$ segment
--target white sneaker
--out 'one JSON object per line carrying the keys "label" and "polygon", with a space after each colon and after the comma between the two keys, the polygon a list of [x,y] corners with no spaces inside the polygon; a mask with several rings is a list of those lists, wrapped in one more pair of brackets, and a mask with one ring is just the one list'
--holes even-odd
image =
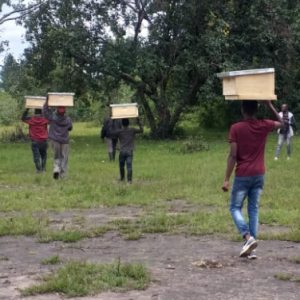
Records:
{"label": "white sneaker", "polygon": [[275,157],[274,160],[277,161],[278,159],[278,157]]}
{"label": "white sneaker", "polygon": [[250,238],[244,245],[240,254],[240,257],[246,257],[258,246],[258,242],[252,237],[250,237]]}
{"label": "white sneaker", "polygon": [[255,250],[254,250],[248,255],[248,259],[255,260],[253,259],[257,259],[257,255]]}

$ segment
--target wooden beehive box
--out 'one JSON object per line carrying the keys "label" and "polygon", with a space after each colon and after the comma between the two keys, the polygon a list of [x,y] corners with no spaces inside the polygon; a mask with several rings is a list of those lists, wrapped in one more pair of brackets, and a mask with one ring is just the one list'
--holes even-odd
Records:
{"label": "wooden beehive box", "polygon": [[73,107],[74,105],[74,93],[48,93],[48,105],[52,107],[56,107],[60,106],[67,107]]}
{"label": "wooden beehive box", "polygon": [[45,104],[46,98],[47,97],[35,96],[25,96],[25,108],[40,109],[42,109],[44,104]]}
{"label": "wooden beehive box", "polygon": [[137,103],[131,103],[129,104],[114,104],[110,105],[110,106],[112,110],[112,119],[132,118],[136,118],[139,116],[138,107]]}
{"label": "wooden beehive box", "polygon": [[277,100],[277,96],[275,94],[275,71],[272,67],[268,69],[259,69],[236,71],[226,72],[217,74],[218,77],[222,79],[223,83],[223,94],[226,100]]}

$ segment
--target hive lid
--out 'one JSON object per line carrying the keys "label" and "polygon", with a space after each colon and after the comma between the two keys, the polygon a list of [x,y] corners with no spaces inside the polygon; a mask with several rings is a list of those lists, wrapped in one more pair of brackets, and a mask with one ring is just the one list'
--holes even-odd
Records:
{"label": "hive lid", "polygon": [[40,96],[24,96],[25,99],[31,99],[42,100],[46,100],[46,97]]}
{"label": "hive lid", "polygon": [[218,73],[217,76],[217,77],[221,78],[228,77],[232,77],[250,75],[257,75],[262,74],[275,73],[275,69],[273,68],[268,68],[264,69],[256,69],[246,70],[234,71]]}
{"label": "hive lid", "polygon": [[65,96],[63,95],[68,96],[73,96],[76,94],[74,93],[48,93],[48,95],[56,95]]}
{"label": "hive lid", "polygon": [[111,104],[110,107],[119,107],[134,106],[138,106],[138,104],[136,103],[129,103],[125,104]]}

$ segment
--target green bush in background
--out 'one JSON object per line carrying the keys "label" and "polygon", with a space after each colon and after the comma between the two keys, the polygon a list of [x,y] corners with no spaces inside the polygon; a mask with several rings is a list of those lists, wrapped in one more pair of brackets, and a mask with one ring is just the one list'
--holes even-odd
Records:
{"label": "green bush in background", "polygon": [[13,98],[7,93],[0,91],[0,124],[5,125],[9,125],[13,124],[16,120],[20,118],[20,112],[19,112],[17,100]]}

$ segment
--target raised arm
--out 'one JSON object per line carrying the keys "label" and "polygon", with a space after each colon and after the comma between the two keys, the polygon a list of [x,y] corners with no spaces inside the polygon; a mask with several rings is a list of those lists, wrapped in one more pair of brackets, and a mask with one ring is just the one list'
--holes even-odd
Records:
{"label": "raised arm", "polygon": [[50,121],[51,122],[53,118],[53,114],[51,110],[48,106],[48,94],[46,100],[46,101],[43,107],[43,109],[44,117]]}
{"label": "raised arm", "polygon": [[28,107],[27,110],[26,108],[22,115],[21,120],[26,123],[26,121],[30,120],[30,117],[27,117],[29,111]]}
{"label": "raised arm", "polygon": [[144,129],[143,131],[143,126],[139,118],[137,118],[137,124],[139,125],[139,129],[135,129],[135,134],[142,133],[143,133]]}
{"label": "raised arm", "polygon": [[268,101],[265,101],[266,105],[273,114],[275,119],[275,126],[274,130],[275,129],[283,128],[284,126],[284,122],[272,104],[270,100],[266,100]]}

